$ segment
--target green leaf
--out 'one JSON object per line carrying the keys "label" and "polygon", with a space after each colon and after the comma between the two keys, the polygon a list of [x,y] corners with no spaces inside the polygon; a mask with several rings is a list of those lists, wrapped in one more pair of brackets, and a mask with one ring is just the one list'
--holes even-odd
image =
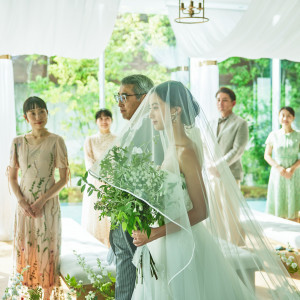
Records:
{"label": "green leaf", "polygon": [[77,183],[77,186],[81,186],[82,182],[82,179],[79,179]]}
{"label": "green leaf", "polygon": [[151,232],[151,228],[149,227],[146,229],[147,233],[147,237],[150,238]]}
{"label": "green leaf", "polygon": [[123,222],[122,223],[122,228],[124,232],[127,230],[127,223]]}
{"label": "green leaf", "polygon": [[86,187],[86,185],[83,185],[81,188],[81,193],[83,193]]}
{"label": "green leaf", "polygon": [[86,172],[83,177],[83,178],[86,182],[88,176],[88,172]]}
{"label": "green leaf", "polygon": [[136,221],[139,225],[140,230],[142,228],[142,224],[140,218],[138,217],[136,217]]}

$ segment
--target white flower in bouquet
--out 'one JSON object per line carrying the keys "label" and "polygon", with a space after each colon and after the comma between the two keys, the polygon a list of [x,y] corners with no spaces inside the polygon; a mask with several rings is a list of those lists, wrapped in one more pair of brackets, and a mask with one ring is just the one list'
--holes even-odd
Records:
{"label": "white flower in bouquet", "polygon": [[102,272],[103,275],[106,276],[108,275],[108,273],[107,269],[104,268]]}
{"label": "white flower in bouquet", "polygon": [[90,291],[89,294],[84,298],[87,300],[94,300],[96,296],[96,294],[94,292]]}
{"label": "white flower in bouquet", "polygon": [[95,283],[95,280],[93,276],[89,275],[88,274],[88,278],[92,284]]}
{"label": "white flower in bouquet", "polygon": [[137,147],[133,147],[132,154],[142,154],[143,152],[141,148]]}
{"label": "white flower in bouquet", "polygon": [[297,269],[298,267],[297,262],[296,264],[295,262],[291,264],[291,266],[293,269]]}

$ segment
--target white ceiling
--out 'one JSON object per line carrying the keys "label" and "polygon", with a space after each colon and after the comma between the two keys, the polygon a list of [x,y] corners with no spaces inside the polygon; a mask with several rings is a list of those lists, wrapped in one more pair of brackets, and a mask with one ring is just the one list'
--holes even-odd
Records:
{"label": "white ceiling", "polygon": [[[121,0],[120,5],[120,10],[119,8],[120,13],[133,13],[156,14],[166,14],[168,13],[167,9],[167,5],[178,6],[179,1],[177,0]],[[252,0],[216,0],[218,1],[210,0],[205,0],[205,6],[208,10],[211,9],[216,9],[237,10],[247,10],[249,4]],[[186,5],[191,1],[183,0]],[[197,0],[195,0],[194,3],[197,3]]]}

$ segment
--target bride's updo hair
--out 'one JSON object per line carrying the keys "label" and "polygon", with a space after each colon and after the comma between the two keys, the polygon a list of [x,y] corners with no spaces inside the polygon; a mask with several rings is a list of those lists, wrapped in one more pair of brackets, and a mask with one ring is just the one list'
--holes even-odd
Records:
{"label": "bride's updo hair", "polygon": [[182,110],[181,115],[181,120],[184,125],[190,126],[194,125],[196,116],[199,114],[200,110],[199,104],[195,101],[191,93],[181,82],[175,81],[167,81],[161,84],[160,84],[154,88],[154,92],[161,98],[161,100],[167,103],[172,107],[181,107]]}

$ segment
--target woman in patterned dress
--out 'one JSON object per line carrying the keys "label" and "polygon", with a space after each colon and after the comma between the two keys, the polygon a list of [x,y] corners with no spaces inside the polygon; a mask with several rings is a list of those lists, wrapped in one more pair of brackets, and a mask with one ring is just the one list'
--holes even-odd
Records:
{"label": "woman in patterned dress", "polygon": [[[23,106],[24,118],[32,128],[31,132],[14,138],[11,148],[11,155],[9,169],[9,182],[18,201],[16,217],[14,247],[17,273],[29,264],[30,268],[24,273],[23,284],[29,288],[43,287],[44,299],[49,300],[53,289],[59,286],[59,259],[61,243],[61,217],[59,200],[58,196],[59,192],[67,183],[69,174],[67,152],[64,140],[59,136],[48,131],[45,127],[47,123],[48,113],[46,103],[38,97],[30,97],[25,102]],[[54,175],[55,168],[59,168],[59,180],[55,182]],[[19,168],[21,172],[21,179],[18,183]]]}
{"label": "woman in patterned dress", "polygon": [[[86,170],[90,169],[96,161],[99,161],[101,157],[109,147],[115,140],[116,136],[111,133],[110,129],[112,121],[112,113],[107,109],[100,109],[95,116],[96,123],[100,131],[96,134],[87,138],[84,145],[85,160]],[[94,204],[97,200],[97,196],[95,192],[89,197],[86,191],[83,198],[82,213],[82,226],[101,242],[107,246],[109,246],[109,240],[110,222],[108,218],[106,217],[99,221],[99,216],[100,212],[94,210]],[[97,186],[101,184],[98,180],[93,177],[89,176],[89,182]]]}
{"label": "woman in patterned dress", "polygon": [[299,221],[300,201],[300,160],[298,156],[300,148],[300,133],[292,128],[292,124],[295,118],[295,111],[290,107],[281,107],[279,114],[279,120],[282,127],[278,130],[271,132],[266,140],[265,159],[271,167],[271,170],[268,187],[267,204],[267,212],[273,215],[297,221]]}

